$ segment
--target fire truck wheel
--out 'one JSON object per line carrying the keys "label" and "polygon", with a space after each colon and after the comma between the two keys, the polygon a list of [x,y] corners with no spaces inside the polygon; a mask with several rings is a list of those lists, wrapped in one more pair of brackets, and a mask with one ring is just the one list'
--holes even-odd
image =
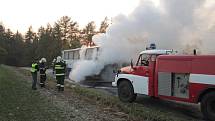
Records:
{"label": "fire truck wheel", "polygon": [[201,101],[201,110],[204,116],[207,120],[214,121],[215,117],[215,92],[211,92],[207,94],[206,94]]}
{"label": "fire truck wheel", "polygon": [[123,102],[133,102],[136,98],[137,95],[134,93],[134,90],[132,84],[126,80],[127,81],[121,81],[118,86],[118,93],[119,99]]}

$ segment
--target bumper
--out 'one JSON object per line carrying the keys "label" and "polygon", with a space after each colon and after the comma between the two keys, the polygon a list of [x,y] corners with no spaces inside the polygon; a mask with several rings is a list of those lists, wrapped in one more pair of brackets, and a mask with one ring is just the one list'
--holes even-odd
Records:
{"label": "bumper", "polygon": [[116,82],[112,82],[112,86],[116,87],[117,85],[117,83]]}
{"label": "bumper", "polygon": [[115,80],[116,81],[112,82],[112,86],[117,87],[117,82],[119,78],[118,76],[115,76]]}

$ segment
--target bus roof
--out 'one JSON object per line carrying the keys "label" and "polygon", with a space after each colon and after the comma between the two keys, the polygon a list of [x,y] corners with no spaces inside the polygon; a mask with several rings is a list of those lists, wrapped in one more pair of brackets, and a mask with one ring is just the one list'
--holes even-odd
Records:
{"label": "bus roof", "polygon": [[142,54],[150,54],[161,55],[165,55],[173,52],[173,50],[160,50],[155,49],[151,50],[145,50],[139,53]]}
{"label": "bus roof", "polygon": [[[77,49],[73,49],[63,50],[64,52],[73,51],[81,50],[83,48],[75,48]],[[90,47],[86,47],[86,49],[88,49],[99,48],[99,46],[94,46]]]}

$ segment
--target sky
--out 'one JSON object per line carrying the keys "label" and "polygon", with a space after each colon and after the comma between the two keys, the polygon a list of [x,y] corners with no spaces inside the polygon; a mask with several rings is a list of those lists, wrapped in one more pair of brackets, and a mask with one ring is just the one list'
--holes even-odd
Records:
{"label": "sky", "polygon": [[[49,22],[51,25],[61,17],[66,15],[72,18],[73,20],[78,22],[80,27],[84,27],[87,23],[91,21],[95,21],[98,27],[102,20],[106,17],[111,18],[120,14],[128,15],[130,13],[137,7],[140,0],[0,0],[1,5],[0,10],[0,23],[3,23],[6,28],[10,28],[15,33],[18,29],[20,33],[25,33],[31,24],[35,32],[41,26],[46,26]],[[154,0],[157,1],[159,0]]]}

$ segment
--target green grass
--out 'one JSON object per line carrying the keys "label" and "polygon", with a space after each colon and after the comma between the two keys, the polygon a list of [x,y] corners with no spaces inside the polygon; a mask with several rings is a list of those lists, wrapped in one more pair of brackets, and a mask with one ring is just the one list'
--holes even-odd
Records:
{"label": "green grass", "polygon": [[63,118],[60,114],[60,110],[51,103],[50,102],[47,98],[43,96],[37,91],[35,91],[31,90],[31,83],[25,80],[18,75],[12,71],[12,68],[5,66],[0,65],[0,120],[3,121],[61,121],[64,119]]}

